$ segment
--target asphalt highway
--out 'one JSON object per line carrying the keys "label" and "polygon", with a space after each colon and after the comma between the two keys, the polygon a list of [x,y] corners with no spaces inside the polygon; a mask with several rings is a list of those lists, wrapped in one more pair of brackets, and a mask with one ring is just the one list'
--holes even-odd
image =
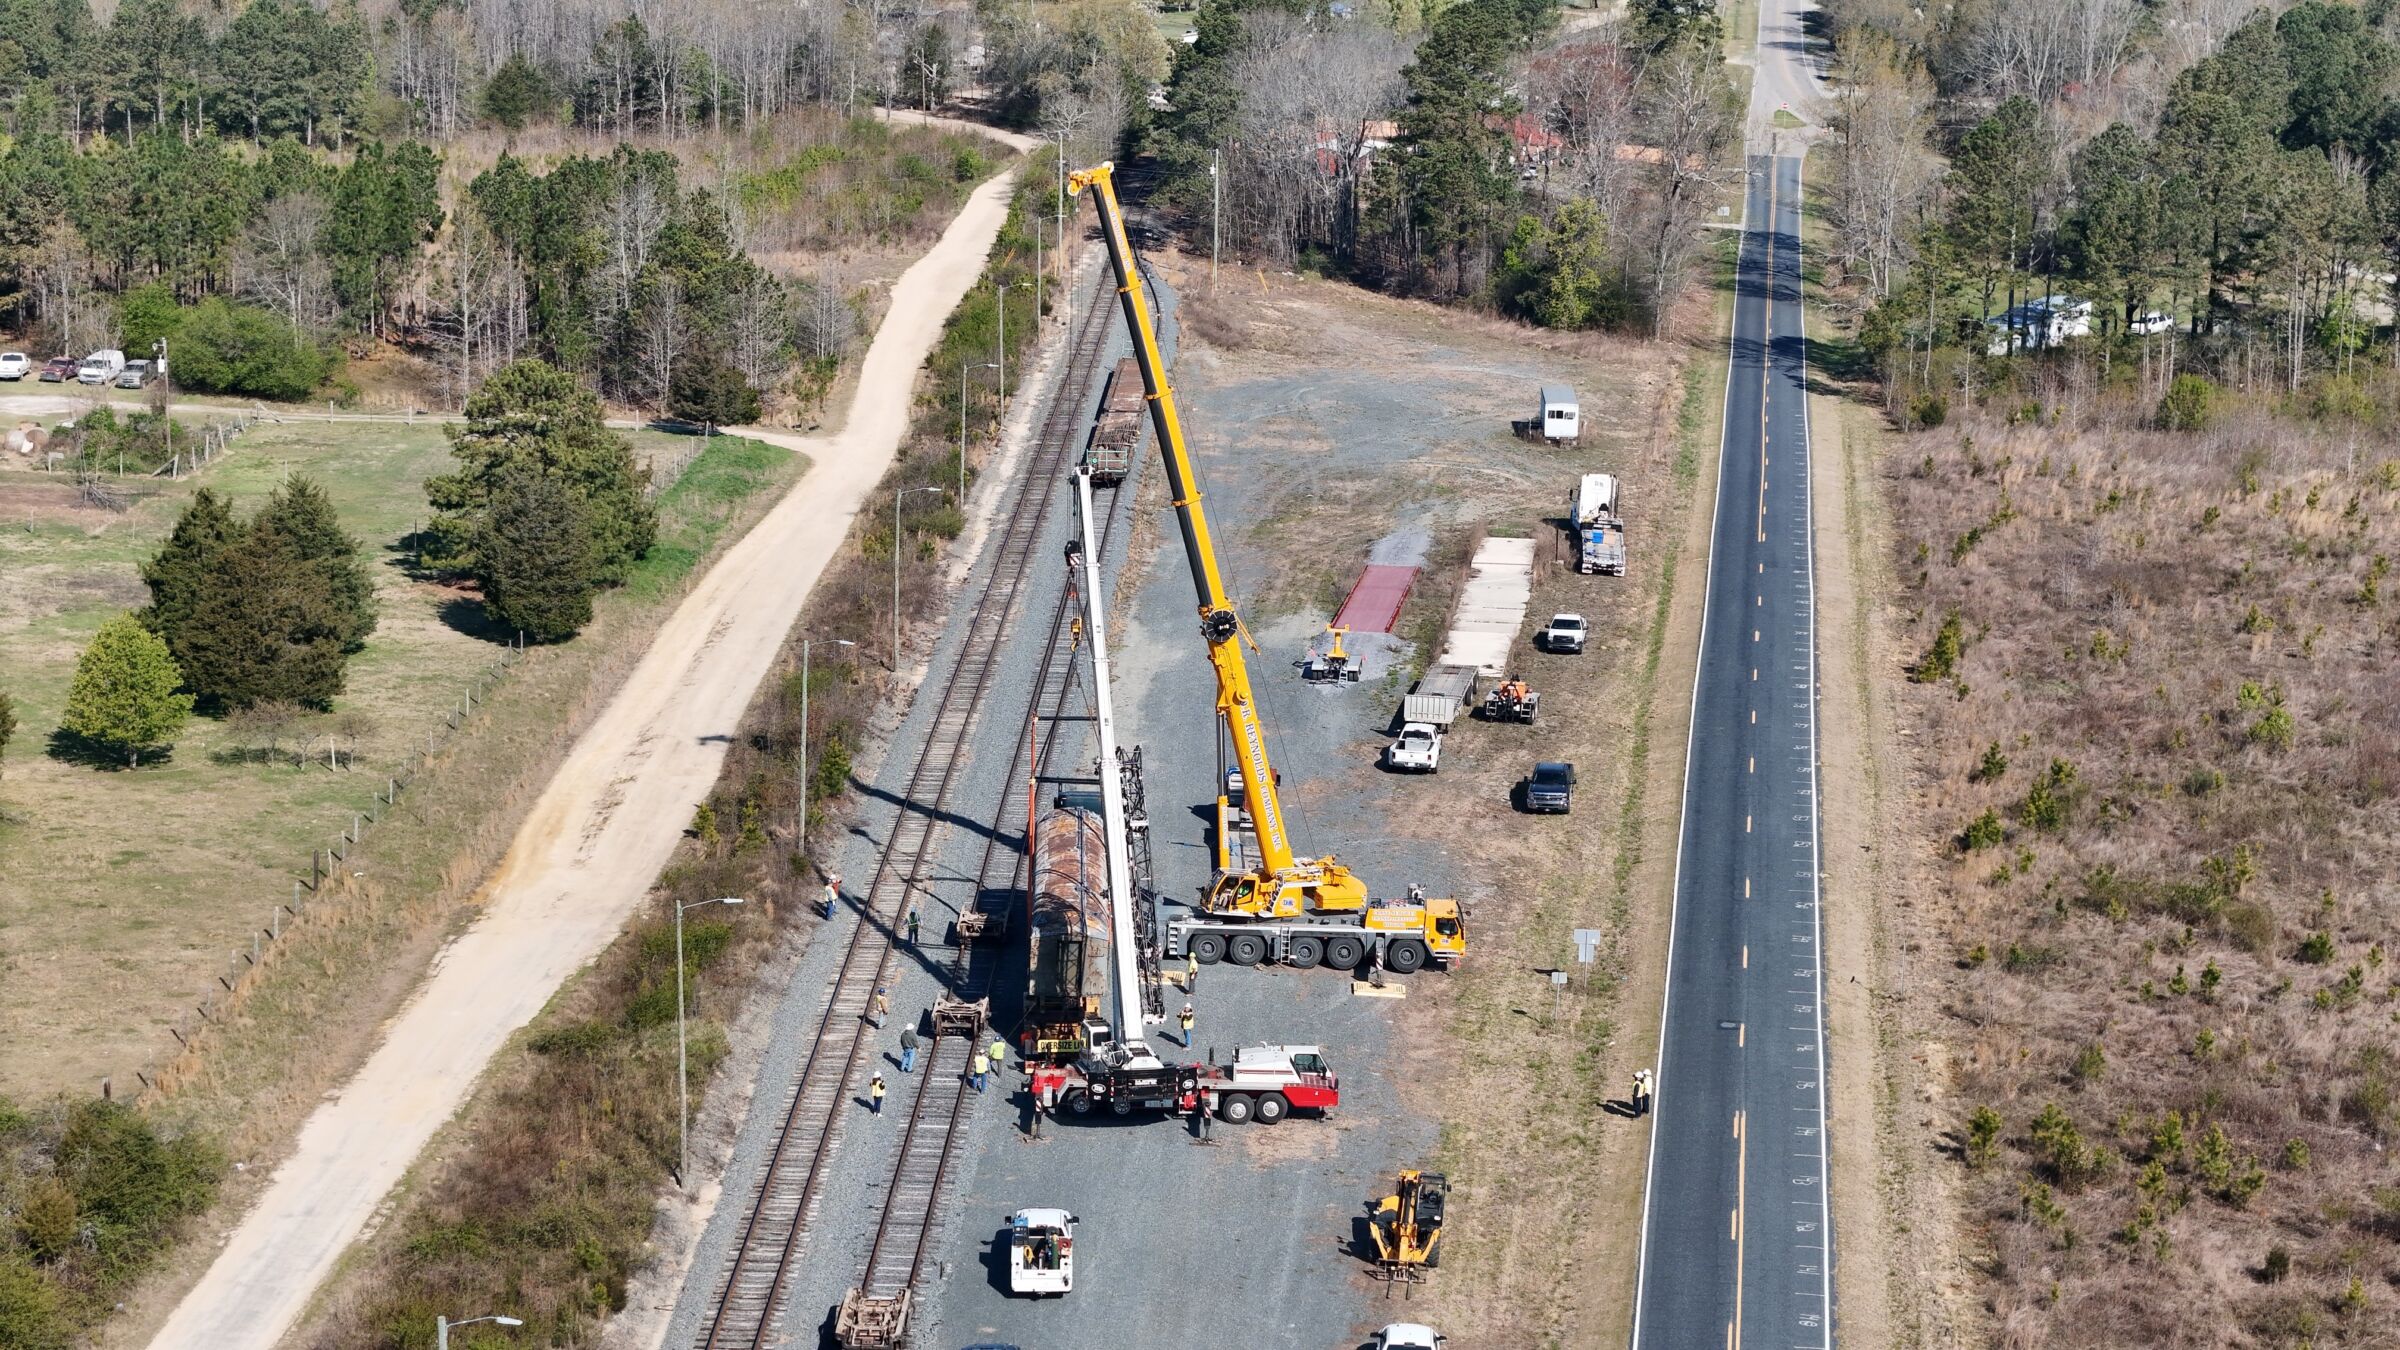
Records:
{"label": "asphalt highway", "polygon": [[1800,160],[1751,155],[1717,501],[1686,783],[1633,1343],[1637,1350],[1702,1347],[1830,1347],[1832,1332],[1818,864],[1813,583],[1799,230]]}

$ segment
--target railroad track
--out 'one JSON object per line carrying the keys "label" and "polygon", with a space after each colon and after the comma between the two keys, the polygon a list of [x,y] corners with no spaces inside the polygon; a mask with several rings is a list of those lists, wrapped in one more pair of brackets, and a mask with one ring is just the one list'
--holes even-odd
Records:
{"label": "railroad track", "polygon": [[[914,1098],[873,1238],[853,1290],[884,1307],[901,1306],[918,1284],[937,1241],[943,1193],[971,1098],[965,1072],[974,1043],[970,1038],[936,1037],[922,1085]],[[1026,884],[1027,855],[1021,835],[1012,843],[997,826],[1022,807],[1030,737],[1041,717],[1059,718],[1075,688],[1076,603],[1062,587],[1053,611],[1026,717],[1019,726],[987,832],[970,903],[989,911],[1012,904]],[[999,956],[988,948],[960,947],[952,952],[950,982],[962,1000],[985,998]],[[1101,531],[1094,574],[1110,555],[1124,484],[1095,488],[1094,512]],[[1033,751],[1032,771],[1037,777],[1049,774],[1060,737],[1051,736]],[[1094,307],[1114,320],[1119,310],[1112,301]],[[1072,406],[1087,413],[1090,399],[1082,396]]]}
{"label": "railroad track", "polygon": [[[1009,495],[993,565],[971,618],[955,674],[942,686],[929,731],[869,888],[855,902],[858,916],[833,986],[706,1324],[696,1343],[702,1350],[775,1344],[790,1274],[810,1230],[850,1097],[874,1039],[865,1017],[874,991],[891,979],[897,930],[911,898],[923,893],[952,782],[996,668],[1004,634],[1028,573],[1034,549],[1093,403],[1093,382],[1118,315],[1114,304],[1082,305],[1062,380],[1020,481]],[[947,1056],[958,1089],[966,1051],[977,1043],[971,1030],[966,1036],[936,1034],[924,1082],[930,1087]],[[928,1221],[949,1152],[946,1138],[924,1201]],[[944,1114],[954,1119],[966,1106],[962,1091],[953,1093]],[[928,1094],[921,1091],[911,1117],[912,1135]]]}

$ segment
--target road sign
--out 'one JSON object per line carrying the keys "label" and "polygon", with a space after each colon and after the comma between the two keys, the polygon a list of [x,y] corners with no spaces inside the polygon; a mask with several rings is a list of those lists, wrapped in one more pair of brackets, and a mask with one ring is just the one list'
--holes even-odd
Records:
{"label": "road sign", "polygon": [[[1571,934],[1577,949],[1578,964],[1589,965],[1594,962],[1597,948],[1603,937],[1601,930],[1595,929],[1574,929]],[[1558,977],[1563,984],[1563,972]]]}

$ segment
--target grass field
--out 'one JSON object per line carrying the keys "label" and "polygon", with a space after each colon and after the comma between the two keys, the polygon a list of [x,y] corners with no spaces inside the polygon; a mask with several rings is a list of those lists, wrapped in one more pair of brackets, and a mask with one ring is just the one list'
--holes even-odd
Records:
{"label": "grass field", "polygon": [[[500,653],[482,632],[473,596],[410,577],[402,566],[405,537],[424,514],[421,481],[450,462],[438,425],[288,423],[256,427],[197,481],[140,483],[138,502],[121,515],[76,506],[69,484],[27,471],[0,472],[0,686],[17,698],[22,724],[0,780],[0,853],[11,861],[0,877],[0,1026],[11,1027],[0,1061],[0,1094],[25,1099],[92,1087],[105,1072],[123,1076],[170,1044],[165,1030],[309,871],[310,857],[383,787],[383,777],[437,726],[467,680]],[[132,773],[95,771],[45,755],[80,648],[105,618],[147,601],[137,572],[201,481],[248,510],[295,470],[320,479],[372,563],[382,612],[378,629],[350,666],[345,697],[281,748],[314,745],[316,762],[299,768],[292,754],[262,754],[220,722],[195,718],[167,760]],[[731,438],[715,442],[661,494],[661,542],[616,605],[655,605],[712,549],[741,500],[800,469],[788,453]],[[636,447],[667,476],[694,453],[692,438],[640,432]],[[336,773],[323,764],[325,739],[338,740],[353,767]]]}

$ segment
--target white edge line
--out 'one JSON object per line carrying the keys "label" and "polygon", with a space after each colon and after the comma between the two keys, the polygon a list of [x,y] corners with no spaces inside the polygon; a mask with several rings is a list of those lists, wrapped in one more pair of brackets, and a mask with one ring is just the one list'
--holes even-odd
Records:
{"label": "white edge line", "polygon": [[[1747,252],[1750,185],[1745,183],[1745,230],[1737,248],[1735,309],[1728,326],[1728,363],[1720,422],[1719,474],[1710,535],[1710,553],[1704,582],[1702,630],[1695,660],[1690,710],[1687,716],[1687,742],[1670,907],[1670,924],[1662,986],[1659,1056],[1663,1068],[1668,1031],[1667,1013],[1671,1007],[1673,963],[1678,925],[1683,848],[1689,817],[1700,683],[1706,660],[1710,607],[1717,553],[1717,523],[1726,506],[1724,437],[1730,426],[1730,407],[1740,316],[1742,257]],[[1662,1107],[1656,1100],[1651,1106],[1652,1132],[1646,1159],[1636,1289],[1630,1345],[1639,1348],[1647,1283],[1651,1208],[1656,1176],[1656,1155]],[[1773,158],[1768,155],[1770,199],[1773,191]],[[1745,150],[1745,177],[1749,155]]]}
{"label": "white edge line", "polygon": [[1795,238],[1793,248],[1799,292],[1795,302],[1799,320],[1801,402],[1804,452],[1808,456],[1807,543],[1809,594],[1809,712],[1812,771],[1809,776],[1812,829],[1812,911],[1817,951],[1815,1008],[1818,1105],[1818,1132],[1820,1221],[1824,1256],[1820,1263],[1823,1346],[1832,1349],[1835,1312],[1830,1272],[1836,1257],[1830,1203],[1829,1127],[1825,1105],[1826,1092],[1824,983],[1826,956],[1821,888],[1822,870],[1822,820],[1819,784],[1822,778],[1822,750],[1817,727],[1819,620],[1815,592],[1813,440],[1808,389],[1804,247],[1805,151],[1795,158]]}

